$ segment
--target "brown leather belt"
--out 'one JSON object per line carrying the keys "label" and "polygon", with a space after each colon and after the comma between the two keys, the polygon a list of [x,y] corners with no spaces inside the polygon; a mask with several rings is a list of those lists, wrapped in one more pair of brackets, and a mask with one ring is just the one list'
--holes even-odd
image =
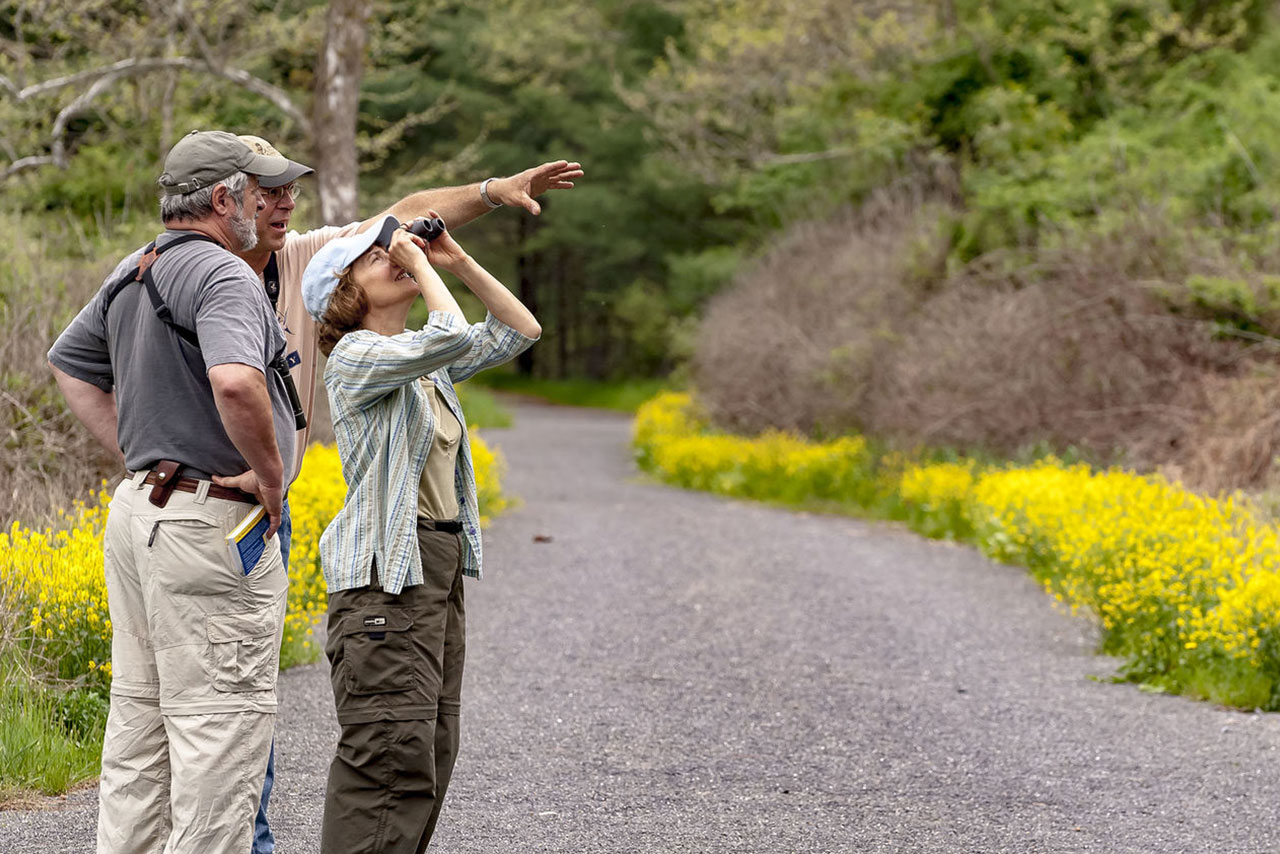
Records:
{"label": "brown leather belt", "polygon": [[[173,490],[196,494],[202,481],[194,478],[178,477],[166,473],[158,467],[148,473],[143,483],[159,487],[163,495],[163,503],[157,502],[157,490],[153,490],[152,501],[160,506],[167,502],[168,494]],[[208,496],[215,498],[253,504],[257,504],[257,497],[235,488],[225,487],[209,482]]]}

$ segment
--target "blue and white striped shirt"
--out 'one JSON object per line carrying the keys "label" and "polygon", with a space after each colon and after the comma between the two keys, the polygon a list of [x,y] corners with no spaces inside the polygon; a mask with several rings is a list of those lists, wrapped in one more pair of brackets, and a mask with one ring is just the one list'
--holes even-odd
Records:
{"label": "blue and white striped shirt", "polygon": [[453,385],[484,369],[507,362],[535,342],[488,314],[484,322],[470,325],[451,313],[433,310],[422,330],[387,337],[366,329],[348,333],[338,341],[328,359],[323,375],[347,488],[344,506],[324,531],[320,541],[321,561],[329,593],[369,585],[375,558],[382,589],[393,594],[424,581],[416,530],[418,485],[436,431],[428,389],[418,380],[424,376],[435,382],[463,429],[455,471],[455,484],[463,532],[463,572],[470,577],[481,577],[482,553],[475,479],[464,417]]}

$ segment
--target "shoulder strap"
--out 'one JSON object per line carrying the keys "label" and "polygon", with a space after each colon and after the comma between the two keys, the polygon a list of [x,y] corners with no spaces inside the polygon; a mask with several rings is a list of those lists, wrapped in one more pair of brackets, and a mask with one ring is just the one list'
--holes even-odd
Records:
{"label": "shoulder strap", "polygon": [[171,313],[161,297],[155,284],[151,269],[160,254],[176,246],[186,243],[201,240],[221,245],[214,239],[198,232],[188,232],[165,242],[161,245],[159,236],[146,247],[137,266],[114,283],[107,292],[102,310],[104,315],[114,300],[125,287],[140,281],[144,284],[157,317],[172,328],[182,339],[198,350],[199,346],[198,336],[194,331],[180,325],[174,321]]}

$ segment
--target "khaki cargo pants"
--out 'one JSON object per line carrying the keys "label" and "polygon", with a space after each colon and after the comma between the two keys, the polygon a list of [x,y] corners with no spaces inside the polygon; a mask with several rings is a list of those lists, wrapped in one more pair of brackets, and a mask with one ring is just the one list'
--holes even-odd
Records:
{"label": "khaki cargo pants", "polygon": [[247,854],[277,709],[275,690],[288,582],[275,538],[250,574],[245,575],[231,554],[224,537],[251,510],[248,504],[175,491],[163,509],[150,504],[142,473],[120,485],[113,496],[104,538],[105,573],[113,631],[111,703],[103,747],[97,851],[101,854]]}
{"label": "khaki cargo pants", "polygon": [[461,688],[465,647],[465,619],[460,534],[435,531],[420,523],[418,536],[425,583],[405,588],[397,595],[386,593],[376,586],[330,593],[327,650],[341,736],[328,775],[320,854],[422,854],[432,837],[457,755]]}

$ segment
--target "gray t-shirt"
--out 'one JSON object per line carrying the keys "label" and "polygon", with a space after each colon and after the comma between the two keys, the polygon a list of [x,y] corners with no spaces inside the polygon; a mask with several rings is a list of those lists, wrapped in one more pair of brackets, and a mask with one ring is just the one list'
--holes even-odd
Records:
{"label": "gray t-shirt", "polygon": [[[69,375],[115,394],[118,416],[118,439],[129,471],[147,468],[166,458],[207,474],[236,475],[250,468],[223,428],[207,374],[211,367],[235,362],[263,370],[270,393],[277,444],[284,461],[292,458],[296,427],[282,379],[267,366],[285,347],[284,337],[259,278],[246,263],[217,244],[197,239],[161,252],[151,271],[158,291],[176,323],[197,333],[200,345],[197,351],[158,317],[141,281],[123,288],[104,314],[105,297],[111,285],[137,265],[142,249],[123,259],[95,296],[62,333],[49,352],[49,362]],[[162,248],[167,240],[187,232],[168,231],[158,239]]]}

